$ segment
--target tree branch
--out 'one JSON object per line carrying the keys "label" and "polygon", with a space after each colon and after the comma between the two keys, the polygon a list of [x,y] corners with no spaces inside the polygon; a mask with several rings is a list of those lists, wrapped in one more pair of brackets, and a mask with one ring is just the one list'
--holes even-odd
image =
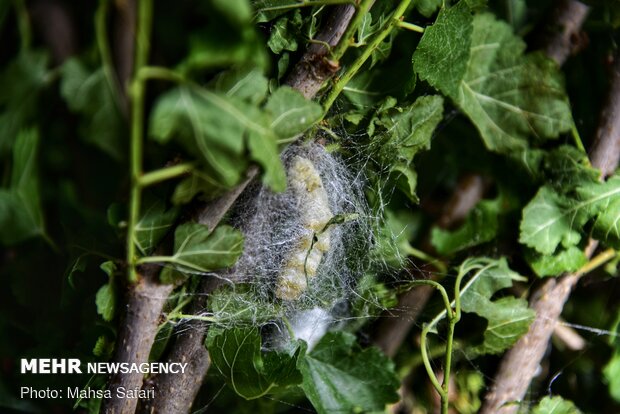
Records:
{"label": "tree branch", "polygon": [[[149,354],[156,335],[162,310],[169,296],[173,289],[173,285],[161,284],[158,281],[160,266],[148,265],[139,269],[140,277],[138,282],[130,286],[127,292],[125,301],[126,305],[125,314],[121,322],[117,339],[114,361],[119,362],[140,363],[148,361]],[[143,375],[139,373],[130,373],[124,374],[118,373],[112,375],[108,382],[108,389],[116,396],[116,389],[123,388],[129,390],[140,388],[143,380]],[[127,398],[114,398],[102,400],[101,412],[108,414],[133,414],[137,404],[137,399]]]}
{"label": "tree branch", "polygon": [[[210,359],[205,347],[204,342],[208,327],[206,323],[194,319],[181,325],[179,330],[176,334],[174,343],[167,358],[167,362],[179,362],[188,364],[183,374],[161,374],[146,380],[143,389],[148,390],[153,390],[154,399],[146,400],[141,400],[136,413],[188,413],[202,384],[202,380],[210,367]],[[193,301],[189,311],[193,314],[199,314],[206,308],[207,296],[223,283],[223,279],[211,277],[204,277],[198,289],[200,293]],[[173,397],[179,394],[187,398],[179,398]]]}
{"label": "tree branch", "polygon": [[334,62],[328,59],[328,56],[330,51],[327,46],[334,47],[339,43],[355,12],[355,7],[351,5],[342,5],[336,7],[328,18],[325,26],[322,31],[318,35],[315,42],[311,44],[300,60],[293,68],[285,82],[288,85],[300,91],[306,98],[311,99],[316,95],[325,82],[335,74],[339,68],[338,62]]}
{"label": "tree branch", "polygon": [[617,167],[620,159],[620,53],[616,53],[612,74],[609,94],[607,102],[601,113],[600,126],[597,131],[589,156],[593,166],[600,169],[604,177],[611,175]]}
{"label": "tree branch", "polygon": [[[523,399],[531,381],[535,376],[542,358],[548,346],[550,337],[566,302],[572,290],[581,277],[581,273],[573,273],[554,279],[547,280],[533,296],[531,306],[536,312],[536,319],[525,336],[504,356],[496,377],[496,382],[486,398],[482,413],[515,413],[519,405],[504,405],[513,402],[518,402]],[[615,62],[607,105],[603,111],[590,156],[592,165],[601,170],[603,178],[611,175],[617,166],[620,155],[620,55]],[[590,258],[599,242],[591,239],[586,250],[586,255]]]}
{"label": "tree branch", "polygon": [[[589,11],[588,6],[576,0],[559,0],[548,18],[543,20],[544,28],[540,39],[541,45],[540,49],[550,58],[557,62],[560,66],[564,64],[568,57],[576,52],[580,47],[579,43],[581,27],[587,16]],[[550,26],[549,22],[554,22]]]}

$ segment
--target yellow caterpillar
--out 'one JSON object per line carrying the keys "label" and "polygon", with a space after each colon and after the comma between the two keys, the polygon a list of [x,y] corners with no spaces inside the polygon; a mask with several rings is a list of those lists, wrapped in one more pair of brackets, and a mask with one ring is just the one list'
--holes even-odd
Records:
{"label": "yellow caterpillar", "polygon": [[276,297],[281,299],[290,301],[297,300],[307,288],[307,281],[316,276],[317,271],[325,252],[329,251],[330,243],[330,230],[327,225],[334,216],[329,206],[328,196],[318,172],[310,160],[300,156],[295,156],[288,170],[289,184],[300,205],[301,223],[302,227],[307,230],[298,240],[291,253],[285,261],[277,280]]}

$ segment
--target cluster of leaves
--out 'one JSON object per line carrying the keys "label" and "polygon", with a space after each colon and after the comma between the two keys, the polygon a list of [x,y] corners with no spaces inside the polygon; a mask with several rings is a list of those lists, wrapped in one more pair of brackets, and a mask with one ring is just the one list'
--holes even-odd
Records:
{"label": "cluster of leaves", "polygon": [[[0,55],[0,157],[4,165],[0,195],[0,244],[9,248],[0,261],[10,292],[1,295],[0,327],[17,341],[1,340],[0,353],[16,360],[26,354],[46,357],[69,349],[83,360],[110,358],[121,308],[119,292],[125,280],[123,251],[128,237],[136,248],[139,263],[162,263],[161,281],[179,286],[168,304],[169,316],[182,309],[201,275],[233,265],[243,250],[243,234],[227,224],[212,229],[187,219],[195,202],[214,199],[243,181],[252,166],[258,166],[263,184],[277,192],[286,188],[286,175],[278,152],[304,134],[321,137],[367,178],[367,196],[379,218],[376,245],[368,256],[384,266],[358,283],[359,301],[348,304],[355,322],[327,334],[313,349],[295,339],[284,348],[265,344],[262,331],[273,322],[267,316],[243,314],[244,287],[216,292],[209,306],[228,306],[226,313],[248,324],[213,325],[206,341],[214,368],[208,380],[230,386],[221,396],[207,391],[206,400],[235,412],[258,408],[263,412],[283,411],[280,399],[294,407],[312,405],[317,412],[377,412],[398,399],[399,375],[423,375],[415,340],[402,347],[394,362],[364,342],[375,329],[365,321],[394,302],[394,294],[411,284],[393,282],[425,260],[441,271],[436,279],[454,298],[445,310],[434,300],[423,317],[440,340],[446,336],[446,321],[456,324],[456,349],[447,349],[462,370],[455,375],[458,395],[453,404],[461,413],[479,409],[484,376],[493,375],[493,359],[484,356],[502,354],[526,332],[535,315],[519,292],[530,274],[547,278],[582,268],[589,260],[583,252],[590,236],[609,248],[620,249],[620,176],[603,180],[568,134],[577,135],[573,115],[594,108],[571,76],[588,66],[588,59],[602,59],[600,49],[576,60],[564,73],[540,52],[528,51],[523,36],[536,22],[540,6],[525,0],[511,0],[500,6],[477,0],[412,2],[403,17],[424,26],[423,34],[404,30],[391,18],[396,6],[393,1],[380,0],[359,20],[340,65],[343,73],[353,75],[329,112],[282,82],[307,45],[312,44],[331,10],[327,1],[269,0],[219,0],[187,5],[155,4],[153,54],[167,66],[146,68],[133,76],[148,83],[144,168],[159,174],[180,160],[189,166],[173,179],[143,188],[138,221],[128,230],[127,188],[137,185],[129,176],[127,94],[117,78],[105,35],[110,2],[102,1],[98,9],[62,3],[75,14],[99,22],[79,29],[95,35],[94,45],[54,67],[39,38],[32,46],[26,7],[16,0],[14,11],[7,2],[0,4],[0,31],[22,41]],[[436,203],[454,189],[460,175],[480,174],[491,189],[460,222],[447,228],[437,225]],[[620,348],[614,339],[599,355],[588,358],[588,364],[571,368],[582,385],[593,371],[603,369],[610,393],[600,387],[592,391],[609,407],[620,401]],[[6,385],[15,378],[1,368],[0,407],[30,410],[39,408],[18,400]],[[559,397],[545,397],[531,411],[535,413],[574,413],[575,405]],[[151,358],[162,356],[172,331],[172,323],[162,324]],[[432,406],[432,399],[423,388],[411,390],[424,410]],[[465,317],[458,323],[448,317],[458,302]],[[51,286],[44,300],[30,290],[36,285]],[[46,305],[50,318],[27,327]],[[157,247],[169,236],[171,252],[163,257]],[[482,372],[467,371],[468,359],[476,358]],[[49,327],[80,326],[74,330],[51,334]],[[10,383],[31,385],[37,378],[20,378]],[[566,317],[584,318],[569,305]],[[370,51],[361,69],[352,64]],[[608,314],[598,322],[616,328]],[[81,404],[96,412],[97,400]],[[324,90],[340,86],[338,76]],[[603,3],[601,15],[616,8]],[[388,32],[384,40],[375,45],[372,40]],[[570,380],[561,389],[572,395]],[[576,401],[591,409],[592,400]],[[70,379],[84,386],[88,378]],[[615,25],[592,13],[610,28]],[[583,126],[584,138],[594,132]],[[235,393],[233,407],[226,393]],[[615,275],[615,262],[606,269]],[[589,100],[602,100],[594,92]]]}
{"label": "cluster of leaves", "polygon": [[330,413],[338,411],[356,412],[370,412],[382,410],[386,403],[395,400],[398,382],[395,376],[393,364],[375,348],[360,349],[353,334],[342,332],[329,333],[308,353],[305,342],[300,341],[289,350],[262,352],[260,332],[257,328],[227,330],[213,329],[208,333],[207,344],[214,364],[237,394],[249,400],[292,386],[300,386],[318,413]]}

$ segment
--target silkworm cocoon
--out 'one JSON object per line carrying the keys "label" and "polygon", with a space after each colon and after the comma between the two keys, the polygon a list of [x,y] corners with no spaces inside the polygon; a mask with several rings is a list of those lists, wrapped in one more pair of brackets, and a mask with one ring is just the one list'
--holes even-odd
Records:
{"label": "silkworm cocoon", "polygon": [[304,232],[295,243],[297,243],[286,259],[277,280],[276,297],[290,301],[297,300],[307,288],[307,281],[315,276],[324,254],[330,249],[330,229],[326,227],[329,221],[334,216],[329,206],[329,200],[319,173],[309,159],[299,156],[295,156],[289,168],[289,183],[297,199],[300,210],[300,219]]}
{"label": "silkworm cocoon", "polygon": [[[241,324],[262,324],[265,347],[285,348],[296,339],[303,339],[312,347],[328,329],[340,327],[344,322],[339,319],[347,316],[349,298],[358,297],[355,291],[357,281],[367,272],[368,258],[362,254],[372,247],[374,238],[370,224],[372,219],[363,191],[363,178],[359,173],[353,176],[342,159],[319,144],[311,143],[300,145],[290,145],[280,157],[287,170],[288,185],[285,192],[275,193],[257,182],[237,204],[231,218],[235,224],[245,235],[244,252],[231,272],[231,287],[239,285],[239,296],[231,292],[230,313],[222,312],[222,318]],[[244,307],[243,313],[239,312],[240,305]]]}

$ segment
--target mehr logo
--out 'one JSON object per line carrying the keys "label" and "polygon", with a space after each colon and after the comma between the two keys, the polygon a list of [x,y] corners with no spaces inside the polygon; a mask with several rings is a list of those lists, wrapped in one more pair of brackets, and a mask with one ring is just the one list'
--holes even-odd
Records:
{"label": "mehr logo", "polygon": [[21,373],[23,374],[27,373],[40,374],[70,374],[77,373],[81,374],[82,372],[80,368],[80,360],[72,358],[70,359],[55,359],[21,359]]}

